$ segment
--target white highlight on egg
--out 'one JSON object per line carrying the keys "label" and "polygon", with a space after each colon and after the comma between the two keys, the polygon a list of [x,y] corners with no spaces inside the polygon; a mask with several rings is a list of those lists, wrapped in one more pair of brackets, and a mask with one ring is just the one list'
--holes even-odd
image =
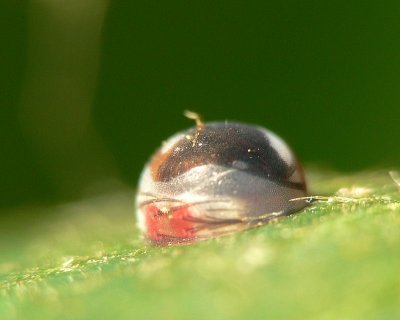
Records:
{"label": "white highlight on egg", "polygon": [[289,166],[293,165],[294,160],[291,152],[287,144],[273,132],[264,129],[262,130],[267,131],[267,132],[266,136],[269,141],[272,148],[277,150],[279,154],[279,155]]}

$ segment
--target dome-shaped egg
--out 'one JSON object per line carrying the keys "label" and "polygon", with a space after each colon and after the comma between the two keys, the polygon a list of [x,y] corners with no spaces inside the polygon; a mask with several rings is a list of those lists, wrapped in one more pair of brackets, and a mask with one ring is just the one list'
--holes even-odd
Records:
{"label": "dome-shaped egg", "polygon": [[265,224],[272,219],[290,214],[307,206],[307,201],[297,199],[307,196],[306,186],[302,168],[295,156],[283,140],[273,133],[261,127],[233,122],[214,122],[195,127],[176,134],[167,140],[146,165],[140,179],[137,197],[137,215],[139,227],[150,241],[160,245],[181,244],[219,236]]}

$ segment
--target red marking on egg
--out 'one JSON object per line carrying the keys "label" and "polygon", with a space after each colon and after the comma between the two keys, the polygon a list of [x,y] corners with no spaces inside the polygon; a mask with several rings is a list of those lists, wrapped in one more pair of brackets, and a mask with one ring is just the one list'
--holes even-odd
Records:
{"label": "red marking on egg", "polygon": [[190,242],[196,239],[196,234],[193,223],[190,220],[190,212],[188,208],[184,206],[174,209],[173,212],[165,213],[160,208],[155,205],[149,205],[145,207],[146,217],[147,238],[151,241],[158,244],[163,245],[170,243],[182,242],[183,243]]}

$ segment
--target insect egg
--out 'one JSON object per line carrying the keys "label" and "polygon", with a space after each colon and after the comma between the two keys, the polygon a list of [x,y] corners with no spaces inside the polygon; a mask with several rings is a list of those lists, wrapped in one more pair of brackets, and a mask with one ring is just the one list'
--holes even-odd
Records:
{"label": "insect egg", "polygon": [[308,203],[300,198],[307,197],[306,185],[302,167],[293,153],[283,140],[272,132],[261,127],[235,122],[213,122],[203,124],[176,134],[169,138],[150,160],[143,170],[139,183],[136,203],[138,225],[148,239],[153,243],[160,245],[169,245],[189,243],[232,233],[265,224],[274,219],[291,214],[305,207]]}

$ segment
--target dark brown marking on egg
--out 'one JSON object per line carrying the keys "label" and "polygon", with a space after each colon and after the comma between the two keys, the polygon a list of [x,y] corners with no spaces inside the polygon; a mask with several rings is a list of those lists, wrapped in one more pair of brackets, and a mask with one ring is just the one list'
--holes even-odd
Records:
{"label": "dark brown marking on egg", "polygon": [[[193,138],[196,134],[195,128],[189,130],[173,145],[164,153],[158,152],[151,162],[151,170],[154,181],[167,182],[195,167],[208,164],[215,164],[244,171],[294,189],[305,189],[304,177],[301,169],[297,164],[296,158],[293,165],[286,162],[280,155],[279,151],[272,146],[270,141],[263,131],[257,130],[252,126],[232,122],[226,123],[219,122],[215,123],[209,123],[205,125],[196,137],[195,143],[193,143]],[[302,177],[296,182],[290,181],[289,179],[296,169]]]}

